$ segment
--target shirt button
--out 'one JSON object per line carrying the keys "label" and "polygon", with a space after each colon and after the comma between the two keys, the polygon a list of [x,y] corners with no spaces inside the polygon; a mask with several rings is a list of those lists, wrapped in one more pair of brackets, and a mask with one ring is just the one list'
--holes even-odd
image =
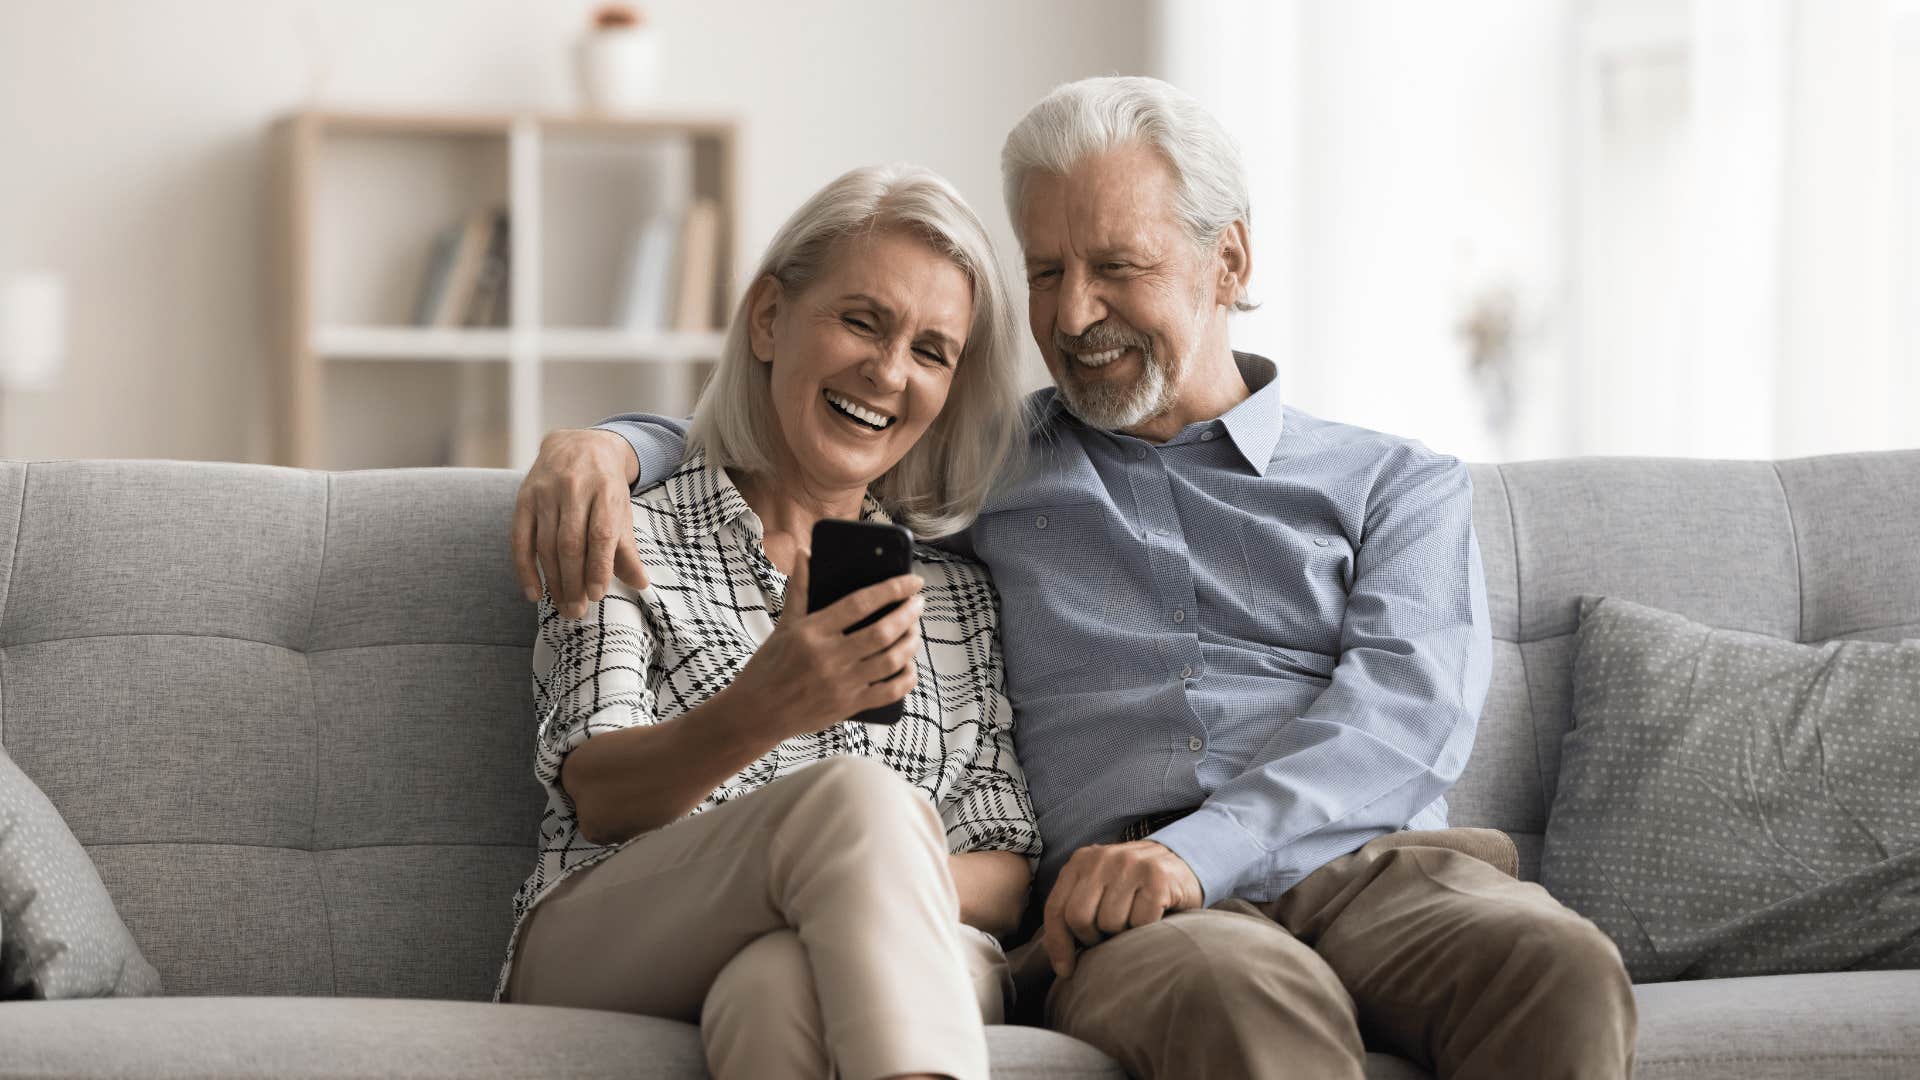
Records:
{"label": "shirt button", "polygon": [[1315,538],[1314,542],[1315,546],[1322,547],[1329,546],[1330,542],[1327,538],[1322,537],[1320,538]]}
{"label": "shirt button", "polygon": [[1193,670],[1190,664],[1182,668],[1180,672],[1180,678],[1184,680],[1192,678]]}
{"label": "shirt button", "polygon": [[1214,437],[1214,432],[1210,431],[1207,431],[1202,433],[1200,437],[1202,441],[1211,441]]}
{"label": "shirt button", "polygon": [[1138,448],[1135,452],[1135,457],[1138,459],[1143,460],[1148,456],[1148,451],[1144,448]]}
{"label": "shirt button", "polygon": [[1183,609],[1175,609],[1172,614],[1172,618],[1175,623],[1180,623],[1184,622],[1185,615]]}
{"label": "shirt button", "polygon": [[1048,517],[1044,514],[1039,514],[1035,520],[1035,527],[1038,529],[1044,529],[1048,527]]}
{"label": "shirt button", "polygon": [[1188,744],[1190,751],[1197,752],[1201,751],[1204,745],[1203,740],[1196,736],[1190,738]]}

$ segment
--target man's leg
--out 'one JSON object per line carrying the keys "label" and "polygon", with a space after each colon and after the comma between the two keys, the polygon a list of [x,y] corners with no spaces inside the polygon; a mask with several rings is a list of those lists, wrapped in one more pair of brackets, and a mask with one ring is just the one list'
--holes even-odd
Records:
{"label": "man's leg", "polygon": [[1352,995],[1368,1042],[1428,1066],[1443,1078],[1624,1078],[1631,1072],[1637,1018],[1629,981],[1615,947],[1592,923],[1558,903],[1538,885],[1517,881],[1477,858],[1444,848],[1371,844],[1323,867],[1265,909],[1276,921],[1313,946]]}
{"label": "man's leg", "polygon": [[1088,1042],[1118,1060],[1138,1080],[1203,1076],[1213,1080],[1314,1077],[1318,1080],[1361,1080],[1364,1055],[1352,1000],[1327,964],[1289,933],[1242,903],[1239,911],[1216,909],[1176,912],[1155,923],[1128,930],[1081,953],[1072,976],[1054,982],[1046,1006],[1047,1026]]}

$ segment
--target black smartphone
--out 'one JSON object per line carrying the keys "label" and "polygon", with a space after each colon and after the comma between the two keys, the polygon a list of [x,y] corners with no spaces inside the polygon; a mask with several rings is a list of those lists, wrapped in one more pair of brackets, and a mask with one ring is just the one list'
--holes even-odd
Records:
{"label": "black smartphone", "polygon": [[[905,527],[825,518],[813,526],[809,564],[808,612],[816,612],[861,589],[911,572],[913,536]],[[893,724],[901,719],[903,702],[898,701],[858,713],[853,719],[864,723]],[[866,627],[899,606],[898,601],[880,609],[847,629],[848,634]]]}

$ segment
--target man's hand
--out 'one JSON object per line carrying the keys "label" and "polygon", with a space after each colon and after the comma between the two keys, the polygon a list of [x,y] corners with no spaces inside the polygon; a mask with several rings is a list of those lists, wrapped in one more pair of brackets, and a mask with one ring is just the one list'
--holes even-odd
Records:
{"label": "man's hand", "polygon": [[638,462],[630,446],[616,433],[592,429],[570,429],[548,433],[517,495],[511,535],[516,576],[528,601],[539,601],[543,573],[547,588],[562,616],[583,618],[589,606],[604,597],[614,573],[638,591],[649,583],[632,541],[630,486],[638,473]]}
{"label": "man's hand", "polygon": [[1078,947],[1094,945],[1126,929],[1156,922],[1167,912],[1201,907],[1204,890],[1184,859],[1154,840],[1090,846],[1075,851],[1056,881],[1045,904],[1042,942],[1057,977],[1071,976]]}

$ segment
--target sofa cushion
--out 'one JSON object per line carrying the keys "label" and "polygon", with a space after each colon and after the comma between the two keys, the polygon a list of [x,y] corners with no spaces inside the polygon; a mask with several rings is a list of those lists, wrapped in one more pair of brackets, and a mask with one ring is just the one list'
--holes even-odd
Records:
{"label": "sofa cushion", "polygon": [[1898,1080],[1920,1075],[1920,992],[1920,970],[1788,975],[1651,984],[1634,988],[1640,1014],[1635,1076],[1642,1080]]}
{"label": "sofa cushion", "polygon": [[1613,598],[1584,603],[1574,668],[1575,726],[1563,745],[1562,773],[1546,836],[1541,884],[1613,937],[1635,981],[1920,966],[1920,754],[1912,732],[1920,695],[1920,642],[1800,645],[1761,635],[1714,629],[1668,613]]}
{"label": "sofa cushion", "polygon": [[[307,1078],[332,1077],[432,1078],[511,1077],[705,1080],[707,1073],[697,1027],[681,1022],[605,1011],[522,1005],[360,998],[254,998],[208,997],[125,1001],[25,1002],[0,1005],[0,1076],[256,1077]],[[1032,1028],[996,1026],[987,1030],[993,1077],[1124,1080],[1124,1074],[1104,1055],[1066,1036]]]}
{"label": "sofa cushion", "polygon": [[159,976],[142,955],[89,858],[48,798],[5,752],[0,749],[0,998],[61,998],[154,995],[162,990]]}

